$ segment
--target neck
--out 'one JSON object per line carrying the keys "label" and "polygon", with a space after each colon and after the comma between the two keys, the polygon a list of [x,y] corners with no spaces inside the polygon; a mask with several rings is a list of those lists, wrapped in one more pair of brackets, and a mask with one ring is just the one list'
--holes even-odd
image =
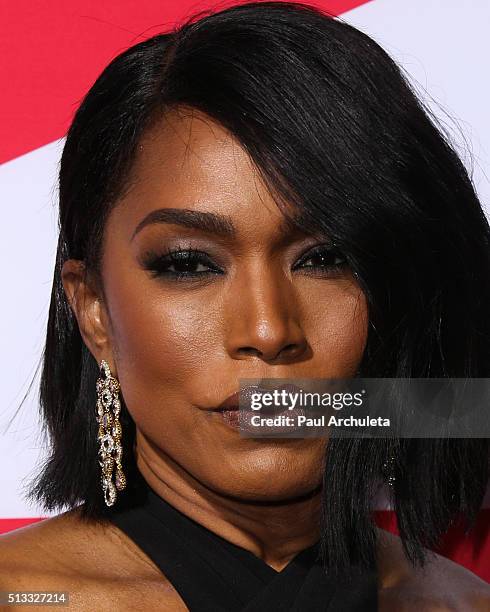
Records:
{"label": "neck", "polygon": [[307,495],[297,498],[270,502],[243,500],[224,496],[204,486],[170,458],[157,451],[140,439],[136,452],[137,466],[144,479],[155,493],[185,515],[226,540],[252,553],[277,571],[281,570],[301,551],[318,542],[319,534],[321,489],[317,488]]}

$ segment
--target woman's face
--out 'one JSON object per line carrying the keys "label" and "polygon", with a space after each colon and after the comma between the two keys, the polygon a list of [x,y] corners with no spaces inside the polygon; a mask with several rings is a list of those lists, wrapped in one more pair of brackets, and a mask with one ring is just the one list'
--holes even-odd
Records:
{"label": "woman's face", "polygon": [[[137,459],[163,478],[169,463],[214,492],[244,499],[287,499],[312,492],[321,483],[321,468],[325,439],[298,439],[280,440],[244,438],[213,409],[238,389],[240,378],[321,378],[354,376],[366,342],[367,322],[365,299],[348,268],[335,272],[329,255],[323,258],[312,250],[327,241],[298,232],[283,231],[283,217],[243,148],[225,129],[203,114],[179,109],[171,112],[142,139],[132,173],[132,188],[110,214],[105,231],[102,270],[111,353],[100,355],[113,363],[127,407],[137,426]],[[189,250],[199,251],[198,259],[183,260]],[[174,250],[173,260],[166,254]]]}

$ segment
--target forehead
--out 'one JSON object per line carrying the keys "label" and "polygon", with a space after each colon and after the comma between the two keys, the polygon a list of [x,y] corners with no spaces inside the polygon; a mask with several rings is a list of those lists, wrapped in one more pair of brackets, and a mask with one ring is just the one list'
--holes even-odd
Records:
{"label": "forehead", "polygon": [[197,110],[180,108],[170,111],[150,128],[139,143],[130,176],[130,187],[120,203],[124,215],[133,222],[154,209],[167,207],[203,210],[248,218],[252,207],[254,215],[262,215],[275,224],[282,216],[249,155],[235,137],[213,119]]}
{"label": "forehead", "polygon": [[195,109],[178,107],[169,111],[149,129],[140,142],[134,169],[137,174],[148,177],[154,173],[160,173],[163,168],[171,170],[173,175],[177,177],[184,172],[196,173],[203,178],[209,175],[218,175],[226,179],[226,172],[232,166],[235,172],[242,170],[252,170],[252,162],[237,140],[220,124],[210,117]]}

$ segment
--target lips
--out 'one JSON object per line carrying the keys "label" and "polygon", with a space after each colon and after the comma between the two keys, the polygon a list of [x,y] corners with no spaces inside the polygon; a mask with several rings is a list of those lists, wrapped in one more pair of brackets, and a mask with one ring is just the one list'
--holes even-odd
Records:
{"label": "lips", "polygon": [[[252,397],[256,394],[269,394],[276,390],[281,391],[283,390],[289,393],[297,393],[302,390],[296,385],[288,383],[268,387],[261,385],[252,385],[242,388],[228,397],[218,406],[214,410],[223,412],[242,409],[243,410],[252,410]],[[262,406],[262,412],[277,412],[281,407],[272,405],[272,406]]]}

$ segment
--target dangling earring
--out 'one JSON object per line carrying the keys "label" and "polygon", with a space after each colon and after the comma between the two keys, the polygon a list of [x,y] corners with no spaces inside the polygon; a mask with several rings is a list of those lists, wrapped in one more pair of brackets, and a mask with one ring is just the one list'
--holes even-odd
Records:
{"label": "dangling earring", "polygon": [[393,487],[396,479],[395,472],[395,457],[396,456],[392,455],[383,463],[382,468],[383,474],[388,485],[388,486]]}
{"label": "dangling earring", "polygon": [[101,482],[105,502],[107,506],[111,506],[115,503],[118,491],[124,490],[126,486],[126,479],[122,469],[122,445],[121,440],[122,430],[119,418],[121,407],[119,396],[120,387],[119,383],[112,375],[108,363],[104,359],[100,363],[100,375],[96,383],[97,395],[97,421],[99,425],[98,435],[99,447],[98,457],[101,470]]}

